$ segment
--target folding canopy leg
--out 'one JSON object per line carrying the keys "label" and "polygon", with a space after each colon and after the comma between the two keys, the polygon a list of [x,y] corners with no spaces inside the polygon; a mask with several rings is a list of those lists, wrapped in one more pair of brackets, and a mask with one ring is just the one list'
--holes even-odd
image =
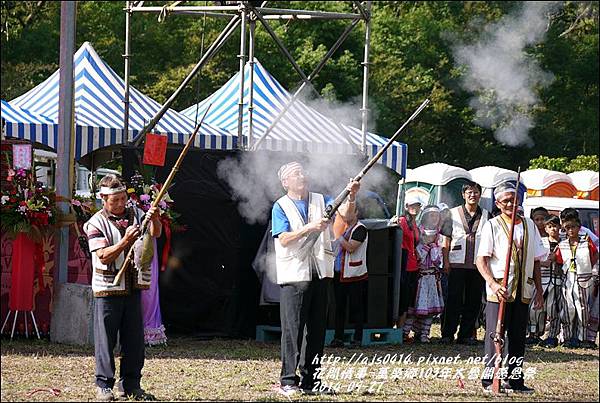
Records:
{"label": "folding canopy leg", "polygon": [[40,336],[36,322],[35,317],[33,311],[30,311],[30,312],[34,326],[36,333],[38,339],[41,339]]}
{"label": "folding canopy leg", "polygon": [[9,310],[6,317],[1,329],[0,328],[0,333],[1,335],[4,331],[4,329],[9,318],[10,314],[12,311]]}
{"label": "folding canopy leg", "polygon": [[11,341],[13,338],[16,324],[17,316],[18,318],[18,314],[19,310],[15,311],[15,315],[14,317],[12,329],[11,334]]}

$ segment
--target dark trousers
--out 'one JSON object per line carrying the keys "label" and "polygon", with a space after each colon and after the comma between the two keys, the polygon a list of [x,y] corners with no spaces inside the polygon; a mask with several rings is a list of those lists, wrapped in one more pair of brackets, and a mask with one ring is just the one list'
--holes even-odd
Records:
{"label": "dark trousers", "polygon": [[[280,380],[281,385],[298,385],[305,389],[312,389],[315,380],[314,375],[316,368],[321,367],[318,362],[323,354],[326,326],[327,304],[327,291],[330,279],[316,280],[305,282],[300,282],[281,286],[280,303],[281,335],[281,354],[282,366]],[[295,373],[298,367],[300,371],[300,377]]]}
{"label": "dark trousers", "polygon": [[335,309],[335,339],[344,340],[344,328],[346,316],[346,310],[348,299],[350,299],[349,307],[350,311],[349,319],[354,322],[354,341],[361,343],[365,317],[365,302],[366,280],[351,282],[340,282],[340,273],[336,271],[334,279]]}
{"label": "dark trousers", "polygon": [[442,328],[442,337],[454,338],[456,332],[460,321],[460,326],[458,334],[458,339],[464,339],[472,337],[475,329],[475,325],[477,317],[480,311],[484,281],[477,269],[456,269],[454,268],[450,270],[448,281],[448,295],[444,313],[444,318]]}
{"label": "dark trousers", "polygon": [[[503,359],[508,355],[507,361],[508,367],[507,379],[511,387],[521,387],[523,384],[523,376],[522,371],[524,356],[526,331],[529,315],[529,306],[520,301],[520,295],[517,295],[517,302],[507,303],[505,308],[504,325],[505,333],[504,338],[505,342],[503,350]],[[496,352],[494,343],[490,335],[495,333],[498,316],[499,304],[488,301],[486,305],[486,331],[485,342],[486,368],[493,368],[495,364]],[[483,377],[482,382],[483,386],[491,385],[493,378],[493,372],[489,371],[485,371],[489,377]],[[515,372],[514,369],[518,367],[522,368]]]}
{"label": "dark trousers", "polygon": [[145,352],[143,322],[141,310],[141,295],[138,289],[125,296],[95,297],[94,335],[96,370],[96,385],[103,388],[113,388],[115,381],[115,363],[113,351],[119,334],[121,349],[120,379],[123,383],[123,388],[127,392],[140,388],[141,371],[144,364]]}
{"label": "dark trousers", "polygon": [[418,275],[419,271],[413,271],[409,272],[405,271],[402,271],[401,274],[400,293],[399,304],[399,314],[400,316],[407,312],[409,307],[414,307],[415,303],[418,281],[419,277]]}

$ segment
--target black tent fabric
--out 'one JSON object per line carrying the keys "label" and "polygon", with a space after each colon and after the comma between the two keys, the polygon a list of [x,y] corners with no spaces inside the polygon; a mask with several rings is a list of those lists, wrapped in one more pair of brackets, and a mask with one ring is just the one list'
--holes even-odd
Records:
{"label": "black tent fabric", "polygon": [[[251,267],[251,263],[266,225],[248,225],[240,216],[228,186],[217,177],[217,163],[226,158],[236,158],[238,152],[214,151],[190,149],[182,163],[169,191],[171,198],[176,201],[175,208],[181,215],[179,222],[186,225],[186,231],[173,234],[171,256],[167,270],[160,274],[160,304],[164,322],[169,331],[190,334],[205,333],[242,338],[254,337],[259,284]],[[123,174],[128,179],[139,165],[140,151],[133,148],[123,148]],[[155,169],[155,177],[158,182],[164,182],[180,153],[181,149],[167,149],[165,167]]]}

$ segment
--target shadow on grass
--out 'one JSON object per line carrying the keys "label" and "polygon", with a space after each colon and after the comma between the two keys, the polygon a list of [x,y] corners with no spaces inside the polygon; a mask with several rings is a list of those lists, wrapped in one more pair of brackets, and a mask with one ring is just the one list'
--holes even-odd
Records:
{"label": "shadow on grass", "polygon": [[[259,342],[252,340],[218,339],[202,340],[192,337],[173,336],[169,338],[168,345],[146,347],[146,359],[216,359],[239,360],[280,360],[280,348],[277,342]],[[383,357],[387,354],[392,355],[411,354],[413,362],[423,357],[431,362],[442,357],[455,357],[459,355],[461,361],[482,356],[484,349],[483,343],[473,346],[440,344],[434,339],[430,344],[375,345],[358,348],[331,348],[325,346],[324,354],[348,359],[362,355],[362,359],[373,359],[373,357]],[[94,346],[82,346],[54,343],[46,339],[13,339],[3,338],[1,345],[2,355],[77,356],[94,356]],[[599,361],[598,349],[569,349],[561,347],[549,350],[537,346],[531,347],[527,346],[525,360],[531,362],[556,363],[578,361]]]}
{"label": "shadow on grass", "polygon": [[[434,338],[431,343],[425,344],[420,343],[397,345],[388,345],[370,346],[359,349],[334,349],[325,347],[325,354],[332,352],[342,356],[351,356],[355,352],[362,352],[366,355],[383,354],[405,354],[412,353],[412,357],[428,357],[431,353],[432,357],[454,357],[458,354],[461,360],[465,360],[471,357],[479,357],[484,355],[484,344],[481,340],[476,346],[470,346],[455,344],[441,344]],[[570,349],[562,347],[558,347],[554,349],[547,349],[537,346],[526,346],[525,361],[537,361],[558,363],[562,362],[581,361],[598,361],[600,356],[597,349]]]}

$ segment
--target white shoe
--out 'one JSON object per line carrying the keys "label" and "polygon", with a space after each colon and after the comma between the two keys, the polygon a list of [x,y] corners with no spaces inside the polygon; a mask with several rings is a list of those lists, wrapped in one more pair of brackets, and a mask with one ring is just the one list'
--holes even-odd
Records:
{"label": "white shoe", "polygon": [[301,392],[299,387],[295,385],[281,385],[279,388],[278,392],[284,395],[284,396],[289,397],[293,395],[298,394]]}

